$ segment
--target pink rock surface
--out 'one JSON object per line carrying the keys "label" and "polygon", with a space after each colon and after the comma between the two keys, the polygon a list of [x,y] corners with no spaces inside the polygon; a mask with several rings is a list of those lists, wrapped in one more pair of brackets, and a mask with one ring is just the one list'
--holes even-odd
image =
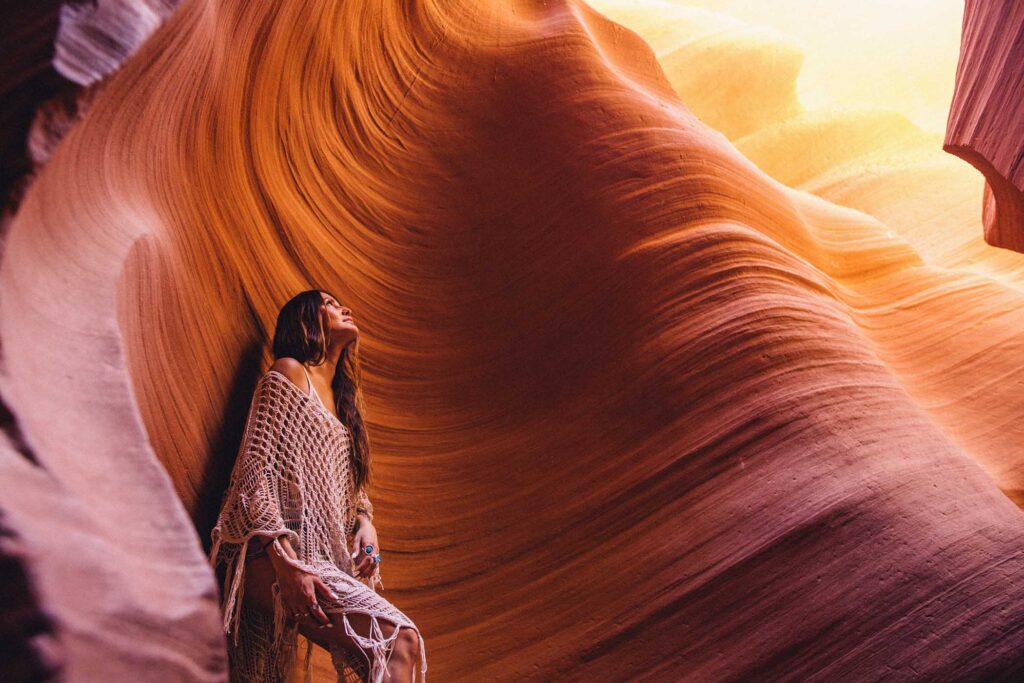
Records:
{"label": "pink rock surface", "polygon": [[962,43],[955,90],[949,113],[944,149],[972,164],[985,176],[986,184],[982,204],[985,238],[992,245],[1024,252],[1024,105],[1024,42],[1020,39],[1024,28],[1024,3],[990,0],[965,0]]}

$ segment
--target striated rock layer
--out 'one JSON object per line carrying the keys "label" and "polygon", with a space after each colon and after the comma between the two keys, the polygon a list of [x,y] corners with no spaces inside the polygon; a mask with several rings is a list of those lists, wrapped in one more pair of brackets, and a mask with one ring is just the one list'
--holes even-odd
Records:
{"label": "striated rock layer", "polygon": [[[923,131],[894,109],[832,106],[763,119],[757,128],[731,139],[739,151],[778,181],[827,200],[863,212],[885,223],[871,234],[883,251],[911,246],[926,263],[958,273],[953,282],[981,283],[997,298],[1009,297],[1006,306],[976,306],[958,326],[937,326],[931,312],[922,306],[918,287],[889,287],[882,302],[871,302],[876,321],[860,326],[874,341],[880,357],[894,370],[907,390],[951,438],[983,466],[1008,496],[1024,505],[1018,446],[1024,438],[1024,424],[1016,417],[1017,388],[1024,378],[1018,350],[1002,341],[1016,336],[1015,318],[992,317],[993,310],[1013,311],[1016,294],[1024,285],[1024,255],[993,247],[984,242],[977,202],[984,180],[975,170],[943,151],[941,134]],[[723,20],[715,13],[677,7],[660,0],[598,0],[601,11],[637,30],[662,55],[673,54],[683,63],[707,60],[701,42],[692,36],[716,33]],[[722,59],[720,73],[704,64],[703,78],[688,85],[685,102],[699,104],[704,120],[718,124],[729,119],[731,106],[717,91],[736,74],[729,59]],[[754,90],[736,105],[777,113],[773,101]],[[788,48],[764,44],[762,56],[747,60],[753,63],[772,63],[771,55]],[[740,25],[732,30],[740,35],[765,33],[764,29]],[[776,79],[778,92],[794,92],[795,84]],[[728,41],[719,37],[718,53],[728,52]],[[736,50],[749,55],[749,44],[741,39]],[[718,4],[731,7],[739,3],[718,0]],[[946,300],[939,295],[934,299],[941,307]],[[865,72],[857,78],[870,79],[873,73]],[[707,6],[717,0],[701,0]]]}
{"label": "striated rock layer", "polygon": [[94,91],[102,85],[102,78],[116,70],[174,8],[178,0],[103,0],[61,3],[57,0],[29,3],[9,3],[2,11],[8,48],[0,65],[0,170],[0,236],[6,231],[6,226],[34,174],[47,160],[53,148],[87,108]]}
{"label": "striated rock layer", "polygon": [[[688,110],[643,40],[579,2],[480,2],[271,4],[187,1],[98,95],[84,122],[59,147],[13,223],[0,267],[0,339],[5,353],[1,388],[48,478],[44,483],[24,473],[12,523],[26,538],[71,515],[84,530],[67,542],[76,553],[107,559],[84,577],[95,590],[70,594],[57,580],[69,561],[40,539],[43,589],[64,619],[68,670],[81,678],[100,670],[90,638],[131,661],[109,663],[111,681],[140,665],[166,677],[220,678],[215,587],[201,549],[230,468],[248,393],[263,366],[277,308],[295,291],[314,285],[334,291],[359,317],[368,421],[376,458],[375,500],[390,598],[421,626],[434,678],[448,680],[642,680],[992,678],[1024,673],[1024,514],[1005,494],[1024,490],[1020,453],[993,445],[1018,413],[1024,315],[1019,288],[969,272],[933,265],[876,219],[776,182]],[[800,112],[785,101],[771,117],[723,117],[735,136]],[[957,408],[963,395],[998,396],[985,410]],[[59,491],[63,507],[51,514],[32,489]],[[329,663],[318,653],[320,680],[329,680]],[[117,588],[100,570],[118,567]]]}
{"label": "striated rock layer", "polygon": [[1024,252],[1024,120],[1020,113],[1024,107],[1024,42],[1020,39],[1024,25],[1024,3],[965,0],[962,40],[956,87],[949,113],[944,149],[972,164],[985,176],[986,183],[982,202],[985,240],[992,245]]}

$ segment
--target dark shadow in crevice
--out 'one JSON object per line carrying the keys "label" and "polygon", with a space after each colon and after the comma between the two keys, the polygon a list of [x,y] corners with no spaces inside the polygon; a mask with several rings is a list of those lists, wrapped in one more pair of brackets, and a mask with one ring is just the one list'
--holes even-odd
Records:
{"label": "dark shadow in crevice", "polygon": [[225,411],[220,421],[221,427],[211,447],[211,456],[200,476],[199,495],[194,520],[205,550],[209,552],[210,546],[209,532],[215,523],[220,507],[241,442],[250,405],[259,378],[262,359],[263,341],[262,324],[246,297],[246,302],[252,321],[252,329],[257,330],[257,336],[245,348],[241,354],[232,380]]}

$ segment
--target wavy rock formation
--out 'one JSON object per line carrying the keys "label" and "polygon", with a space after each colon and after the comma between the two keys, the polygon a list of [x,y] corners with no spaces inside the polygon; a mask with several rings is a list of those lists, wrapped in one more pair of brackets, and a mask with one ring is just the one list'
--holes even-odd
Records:
{"label": "wavy rock formation", "polygon": [[98,0],[62,3],[57,0],[29,3],[13,3],[3,9],[8,48],[0,68],[0,172],[0,235],[4,231],[33,175],[48,159],[53,148],[87,108],[95,89],[102,85],[102,79],[116,70],[174,9],[178,0]]}
{"label": "wavy rock formation", "polygon": [[[82,675],[88,635],[125,645],[111,681],[133,666],[199,678],[221,677],[214,582],[178,497],[205,538],[234,454],[248,393],[269,356],[265,347],[280,303],[309,285],[331,289],[359,315],[367,413],[376,454],[375,504],[386,562],[386,594],[422,627],[436,680],[636,680],[992,678],[1024,673],[1024,514],[1005,494],[1024,490],[1020,454],[998,445],[1020,411],[1021,292],[1005,282],[931,263],[877,219],[777,182],[691,113],[646,42],[579,2],[474,2],[274,4],[198,0],[184,4],[99,93],[86,118],[61,144],[13,223],[0,268],[0,335],[5,357],[1,387],[49,478],[22,488],[58,488],[65,509],[18,498],[17,528],[32,531],[73,513],[91,524],[74,549],[126,570],[126,585],[78,596],[93,620],[68,627],[69,669]],[[745,137],[791,116],[721,118]],[[61,617],[75,614],[54,578],[43,578]],[[55,577],[67,562],[40,541],[40,560]],[[326,658],[317,652],[319,680],[330,680]]]}
{"label": "wavy rock formation", "polygon": [[[905,240],[926,263],[961,273],[960,283],[981,283],[997,297],[1016,301],[1015,293],[1024,287],[1024,259],[1017,253],[993,248],[984,242],[976,202],[983,181],[975,171],[942,151],[942,135],[924,132],[898,112],[871,107],[831,107],[826,110],[806,110],[799,106],[793,115],[764,122],[760,127],[732,139],[737,149],[775,179],[829,201],[864,212],[884,223],[874,236],[898,249]],[[1004,340],[1016,338],[1014,313],[1000,322],[988,307],[977,306],[970,322],[961,327],[935,328],[932,320],[909,320],[907,312],[921,309],[919,291],[913,286],[888,289],[884,307],[877,306],[873,316],[884,314],[889,322],[863,327],[875,340],[880,356],[898,373],[904,386],[945,432],[985,467],[1008,496],[1024,506],[1019,462],[1013,455],[1024,436],[1024,427],[1016,417],[1016,383],[1022,380],[1019,353]],[[691,39],[690,11],[674,12],[661,1],[600,0],[597,5],[614,19],[629,23],[663,52],[679,55],[685,60],[700,61],[703,54]],[[717,84],[728,79],[732,70],[709,76],[701,87],[688,90],[687,106],[696,99],[709,119],[720,120],[728,116],[729,103],[716,93]],[[780,91],[795,91],[795,82],[780,86]],[[907,330],[924,330],[928,333],[909,336]],[[885,338],[896,333],[896,343]],[[757,33],[756,27],[741,32]],[[973,386],[977,377],[983,386]]]}
{"label": "wavy rock formation", "polygon": [[770,28],[744,22],[723,14],[685,6],[664,0],[600,0],[592,4],[603,13],[640,34],[654,52],[671,86],[690,111],[709,126],[734,139],[770,124],[799,114],[802,110],[796,94],[796,81],[803,59],[803,53],[788,37]]}
{"label": "wavy rock formation", "polygon": [[58,72],[76,83],[89,85],[113,73],[175,9],[179,0],[94,0],[90,2],[68,2],[61,7],[60,26],[55,44],[54,65]]}
{"label": "wavy rock formation", "polygon": [[948,119],[944,149],[970,163],[984,175],[986,181],[982,203],[985,240],[990,244],[1024,253],[1024,119],[1020,115],[1024,102],[1024,45],[1020,39],[1024,24],[1024,7],[1021,3],[966,0],[961,48],[956,87]]}

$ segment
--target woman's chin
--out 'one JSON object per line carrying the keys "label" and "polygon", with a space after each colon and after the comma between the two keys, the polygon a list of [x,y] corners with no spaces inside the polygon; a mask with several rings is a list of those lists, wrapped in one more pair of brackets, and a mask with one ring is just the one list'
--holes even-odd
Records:
{"label": "woman's chin", "polygon": [[359,332],[356,328],[348,326],[342,326],[337,328],[333,328],[330,332],[331,344],[339,344],[344,348],[357,341],[359,337]]}

